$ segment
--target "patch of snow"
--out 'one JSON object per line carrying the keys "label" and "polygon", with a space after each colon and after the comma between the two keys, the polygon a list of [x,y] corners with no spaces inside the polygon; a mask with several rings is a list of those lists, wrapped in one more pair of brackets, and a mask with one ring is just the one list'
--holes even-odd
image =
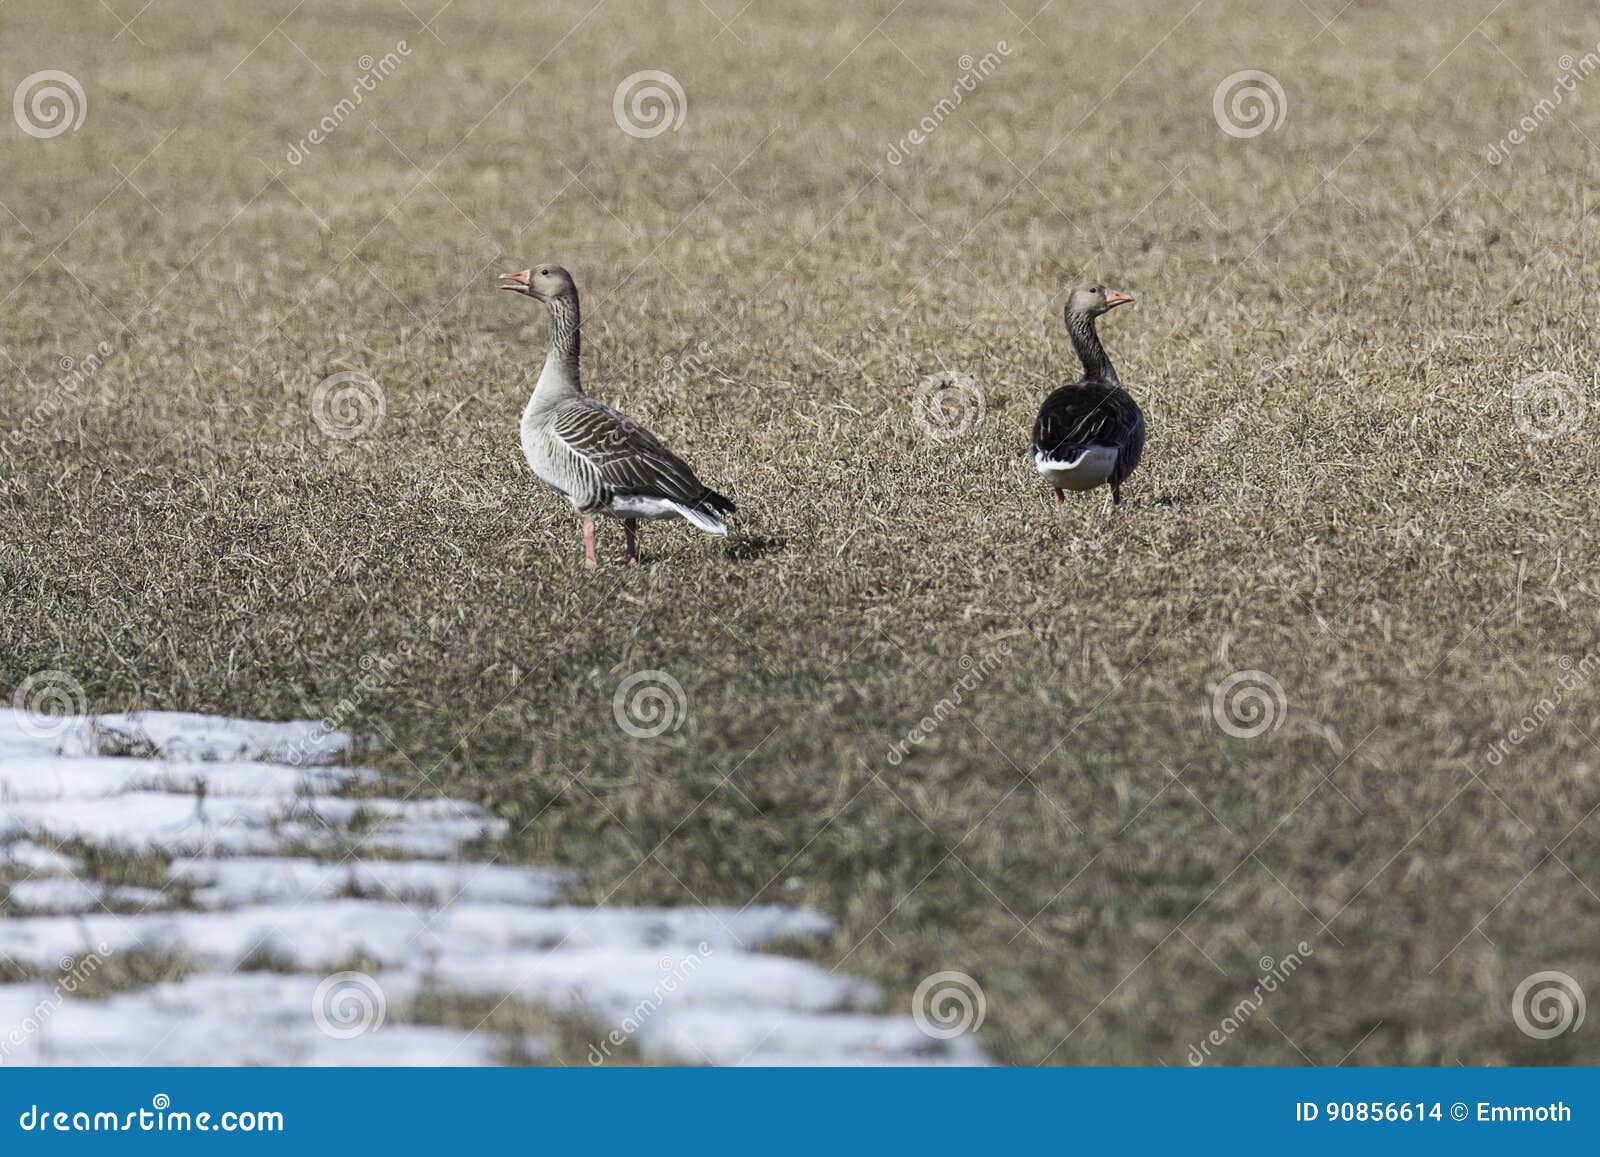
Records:
{"label": "patch of snow", "polygon": [[[21,915],[0,920],[0,954],[46,974],[131,951],[180,955],[195,972],[183,979],[87,1001],[39,983],[0,985],[0,1059],[49,1064],[488,1064],[545,1052],[542,1040],[405,1023],[418,995],[470,995],[581,1011],[598,1024],[600,1052],[629,1039],[646,1058],[720,1064],[979,1064],[986,1060],[972,1039],[934,1040],[904,1016],[872,1015],[883,996],[874,984],[759,949],[778,939],[824,937],[832,923],[821,914],[777,905],[730,908],[587,908],[559,903],[573,872],[455,861],[465,843],[503,839],[509,825],[462,800],[337,796],[382,782],[371,770],[321,766],[350,750],[350,739],[311,720],[273,724],[158,711],[60,721],[45,740],[14,711],[0,711],[0,867],[31,875],[0,886]],[[34,841],[65,839],[174,857],[166,890],[108,886],[82,877],[83,865]],[[354,959],[373,961],[374,975],[359,977],[388,1016],[368,1032],[329,1032],[322,988]],[[198,909],[163,912],[189,893]],[[236,971],[248,961],[287,971]]]}
{"label": "patch of snow", "polygon": [[171,870],[172,879],[197,886],[193,898],[205,907],[236,907],[240,905],[320,900],[348,894],[442,905],[460,902],[540,905],[552,903],[574,880],[574,873],[548,869],[515,867],[494,864],[375,860],[321,861],[280,857],[238,858],[197,858],[175,862]]}
{"label": "patch of snow", "polygon": [[53,875],[73,872],[79,867],[78,861],[58,851],[27,840],[18,840],[8,845],[0,846],[0,868],[11,867],[27,871],[34,875]]}
{"label": "patch of snow", "polygon": [[141,911],[155,907],[165,907],[174,901],[166,892],[143,887],[125,886],[107,887],[70,877],[44,877],[30,879],[11,884],[8,890],[9,902],[17,909],[32,912],[86,912],[117,908],[129,908]]}
{"label": "patch of snow", "polygon": [[88,717],[85,727],[69,732],[60,749],[62,754],[116,755],[153,753],[165,758],[199,761],[227,761],[256,760],[296,766],[330,763],[351,750],[350,737],[317,721],[264,722],[180,712],[149,711]]}
{"label": "patch of snow", "polygon": [[53,840],[76,839],[131,851],[164,850],[186,853],[219,850],[240,852],[274,850],[280,842],[267,826],[284,811],[280,802],[269,800],[231,800],[199,801],[192,795],[132,791],[108,798],[29,801],[8,805],[0,814],[0,835],[38,834]]}
{"label": "patch of snow", "polygon": [[[355,799],[293,795],[202,798],[196,794],[132,789],[106,797],[27,800],[8,805],[0,815],[0,836],[38,833],[58,841],[73,838],[134,851],[158,850],[187,855],[277,851],[288,841],[322,847],[349,843],[364,848],[407,852],[417,856],[454,854],[464,844],[482,838],[500,838],[507,829],[504,821],[484,815],[473,805],[450,800]],[[348,826],[364,817],[373,823],[355,830]]]}
{"label": "patch of snow", "polygon": [[[13,758],[37,755],[48,756],[59,755],[64,741],[73,742],[55,731],[54,724],[46,729],[49,734],[41,734],[37,719],[28,713],[11,708],[0,707],[0,753]],[[76,719],[63,725],[76,732],[87,727],[85,721]]]}
{"label": "patch of snow", "polygon": [[43,755],[86,756],[157,756],[168,759],[198,761],[262,761],[296,767],[333,762],[351,751],[351,738],[316,721],[265,722],[181,712],[148,711],[41,720],[15,708],[0,708],[0,752],[8,756]]}
{"label": "patch of snow", "polygon": [[[265,951],[276,960],[304,969],[326,969],[360,954],[391,967],[404,967],[437,952],[463,958],[507,958],[521,951],[567,949],[569,954],[598,949],[641,950],[652,967],[667,953],[700,948],[703,954],[756,946],[780,936],[814,935],[827,930],[830,922],[816,914],[777,906],[734,909],[528,907],[459,903],[444,909],[364,899],[254,905],[221,911],[182,911],[120,916],[107,913],[68,917],[30,917],[0,921],[0,954],[36,967],[46,967],[56,959],[102,943],[115,953],[143,947],[178,953],[214,967],[235,968],[256,952]],[[761,957],[762,962],[799,963],[779,957]]]}
{"label": "patch of snow", "polygon": [[69,757],[36,755],[5,759],[0,765],[0,800],[27,801],[107,797],[134,790],[154,790],[192,794],[202,791],[208,796],[291,799],[297,795],[336,790],[352,782],[373,782],[377,774],[367,769],[354,770],[317,768],[299,769],[255,762],[219,763],[172,761],[144,758]]}
{"label": "patch of snow", "polygon": [[649,1004],[652,1018],[669,1019],[678,1011],[698,1006],[755,1012],[822,1013],[870,1008],[881,1000],[881,992],[867,980],[834,974],[808,961],[731,949],[679,952],[630,948],[511,952],[490,959],[447,950],[431,962],[431,972],[450,987],[477,993],[515,992],[519,997],[539,1003],[588,1008],[600,1021],[618,1023],[638,1012],[642,1002]]}
{"label": "patch of snow", "polygon": [[199,975],[98,1001],[57,999],[51,989],[39,984],[0,986],[0,1024],[20,1024],[29,1018],[35,1026],[3,1059],[27,1065],[102,1065],[201,1066],[223,1065],[328,1066],[490,1065],[500,1063],[511,1043],[528,1055],[541,1056],[547,1047],[540,1038],[524,1037],[514,1042],[499,1034],[392,1022],[389,1017],[405,1010],[416,988],[404,978],[385,979],[385,1021],[374,1030],[346,1038],[332,1037],[319,1028],[313,1012],[320,977],[310,975],[248,972],[229,975]]}

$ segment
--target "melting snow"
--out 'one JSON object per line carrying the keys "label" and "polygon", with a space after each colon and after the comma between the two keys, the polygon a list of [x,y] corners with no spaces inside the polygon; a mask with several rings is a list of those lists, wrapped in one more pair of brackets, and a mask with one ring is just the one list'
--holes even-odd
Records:
{"label": "melting snow", "polygon": [[9,886],[9,900],[13,907],[27,911],[50,911],[79,912],[118,909],[143,909],[165,907],[173,901],[165,891],[133,886],[107,887],[74,878],[44,877],[26,879]]}
{"label": "melting snow", "polygon": [[442,863],[426,861],[346,861],[335,863],[301,859],[259,857],[250,859],[196,858],[174,863],[172,878],[198,886],[194,899],[208,907],[230,907],[242,904],[321,899],[341,895],[363,895],[379,898],[399,898],[432,905],[445,905],[460,901],[535,905],[552,903],[575,878],[572,872],[475,863]]}
{"label": "melting snow", "polygon": [[[376,1029],[348,1038],[328,1035],[309,1014],[320,977],[304,975],[254,972],[229,975],[201,975],[96,1002],[79,999],[61,1000],[44,984],[0,986],[0,1025],[39,1024],[6,1059],[13,1063],[35,1065],[329,1065],[352,1066],[417,1065],[490,1065],[506,1059],[500,1054],[514,1044],[535,1058],[544,1051],[543,1042],[533,1038],[510,1043],[497,1035],[455,1028],[399,1024],[387,1019]],[[414,991],[384,976],[390,1014],[401,999],[409,1000]]]}
{"label": "melting snow", "polygon": [[[12,915],[0,915],[0,955],[62,981],[0,985],[0,1063],[55,1064],[483,1065],[545,1054],[539,1039],[409,1022],[418,996],[469,995],[583,1011],[599,1026],[591,1059],[627,1040],[648,1058],[720,1064],[984,1063],[972,1039],[934,1040],[906,1017],[874,1015],[882,995],[872,983],[757,949],[773,940],[825,936],[832,923],[821,914],[779,906],[732,908],[585,908],[560,903],[576,876],[568,871],[462,861],[463,848],[501,839],[507,825],[473,805],[454,800],[369,797],[382,783],[371,770],[326,766],[351,750],[349,738],[313,721],[269,723],[160,712],[41,721],[0,709],[0,891]],[[166,888],[107,886],[81,878],[79,861],[54,847],[69,839],[110,849],[156,852],[171,859]],[[69,994],[122,953],[171,953],[191,971],[184,978],[95,999]],[[371,962],[371,975],[342,972],[352,959]]]}
{"label": "melting snow", "polygon": [[7,845],[0,845],[0,870],[10,867],[22,869],[37,875],[52,875],[70,872],[77,868],[78,861],[57,851],[26,840],[19,840]]}

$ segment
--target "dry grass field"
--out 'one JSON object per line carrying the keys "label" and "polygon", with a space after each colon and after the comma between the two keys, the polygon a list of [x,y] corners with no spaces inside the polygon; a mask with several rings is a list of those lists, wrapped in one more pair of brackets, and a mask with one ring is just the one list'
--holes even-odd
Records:
{"label": "dry grass field", "polygon": [[[82,85],[83,123],[52,136],[0,131],[0,693],[47,668],[71,673],[95,709],[170,708],[269,718],[325,717],[380,742],[370,758],[404,785],[481,802],[515,833],[484,857],[581,868],[588,902],[810,905],[839,921],[814,960],[880,982],[898,1012],[932,973],[965,972],[985,994],[981,1044],[1005,1064],[1186,1064],[1209,1035],[1208,1064],[1564,1064],[1600,1062],[1594,1024],[1545,1040],[1518,1030],[1511,995],[1525,976],[1554,969],[1600,994],[1600,654],[1594,298],[1600,78],[1583,72],[1600,20],[1582,3],[1177,0],[867,3],[358,0],[73,5],[17,0],[0,9],[2,89],[54,68]],[[566,264],[583,292],[585,386],[644,421],[741,506],[730,540],[648,525],[643,567],[621,567],[621,530],[601,525],[601,568],[581,570],[578,521],[523,463],[516,422],[545,350],[543,310],[495,287],[495,274],[543,260]],[[1100,331],[1150,425],[1145,460],[1113,512],[1098,492],[1053,508],[1025,453],[1038,401],[1079,372],[1060,322],[1066,288],[1094,278],[1135,295]],[[681,123],[657,133],[613,111],[619,84],[644,69],[671,74]],[[642,739],[619,726],[614,696],[639,671],[666,690],[667,731]],[[1238,127],[1218,85],[1247,68],[1272,75],[1267,131]],[[329,415],[317,385],[340,372],[369,376],[384,405]],[[970,378],[961,414],[918,411],[919,383],[942,371]],[[1295,971],[1240,1016],[1238,1005],[1292,954]]]}

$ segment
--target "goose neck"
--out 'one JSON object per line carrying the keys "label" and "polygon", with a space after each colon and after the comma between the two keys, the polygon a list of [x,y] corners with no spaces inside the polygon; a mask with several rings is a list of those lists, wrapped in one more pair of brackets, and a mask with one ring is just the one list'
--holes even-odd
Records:
{"label": "goose neck", "polygon": [[575,293],[548,300],[547,304],[549,319],[549,347],[536,389],[536,395],[580,392],[579,366],[581,346],[579,302]]}
{"label": "goose neck", "polygon": [[1120,385],[1115,369],[1097,334],[1093,315],[1085,312],[1069,312],[1065,316],[1066,326],[1070,338],[1083,366],[1085,380],[1101,380]]}

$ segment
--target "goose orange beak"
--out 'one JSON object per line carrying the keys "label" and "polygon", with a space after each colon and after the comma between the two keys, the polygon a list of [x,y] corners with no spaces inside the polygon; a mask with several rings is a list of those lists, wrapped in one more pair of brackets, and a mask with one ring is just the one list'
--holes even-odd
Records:
{"label": "goose orange beak", "polygon": [[1106,300],[1108,310],[1124,304],[1131,303],[1135,300],[1132,296],[1118,291],[1107,291]]}
{"label": "goose orange beak", "polygon": [[530,286],[531,271],[526,269],[521,271],[506,273],[500,275],[498,288],[503,290],[524,291]]}

